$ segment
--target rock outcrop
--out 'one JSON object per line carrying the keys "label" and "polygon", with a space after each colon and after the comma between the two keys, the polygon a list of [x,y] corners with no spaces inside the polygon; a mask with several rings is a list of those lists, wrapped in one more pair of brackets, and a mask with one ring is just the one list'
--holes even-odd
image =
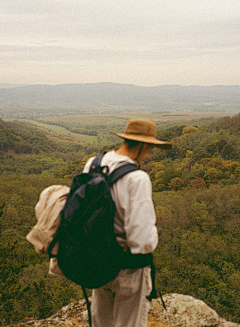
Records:
{"label": "rock outcrop", "polygon": [[153,317],[157,320],[169,327],[235,327],[240,326],[235,323],[229,322],[222,318],[212,309],[208,306],[202,301],[194,298],[190,296],[177,294],[168,294],[163,296],[163,297],[167,310],[163,309],[162,303],[160,299],[153,300],[150,307],[149,314],[149,318]]}
{"label": "rock outcrop", "polygon": [[[235,323],[229,322],[222,318],[212,309],[202,301],[186,295],[174,294],[165,294],[163,298],[167,308],[167,312],[163,307],[160,299],[153,300],[150,306],[149,315],[148,327],[240,327],[240,325]],[[88,327],[88,315],[85,300],[81,300],[79,301],[68,305],[64,307],[58,312],[49,318],[40,320],[36,320],[26,319],[12,326],[26,327],[30,326],[37,327]]]}

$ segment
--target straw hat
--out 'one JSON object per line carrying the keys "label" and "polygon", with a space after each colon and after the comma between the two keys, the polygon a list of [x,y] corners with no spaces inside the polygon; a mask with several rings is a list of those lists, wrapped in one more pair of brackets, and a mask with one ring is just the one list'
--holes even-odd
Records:
{"label": "straw hat", "polygon": [[124,133],[118,133],[111,131],[109,132],[120,137],[124,139],[132,140],[146,143],[150,144],[154,146],[165,150],[169,150],[172,146],[172,144],[168,142],[161,141],[156,138],[157,134],[157,131],[156,124],[150,121],[143,119],[131,119],[133,120],[129,120],[126,126],[125,131]]}

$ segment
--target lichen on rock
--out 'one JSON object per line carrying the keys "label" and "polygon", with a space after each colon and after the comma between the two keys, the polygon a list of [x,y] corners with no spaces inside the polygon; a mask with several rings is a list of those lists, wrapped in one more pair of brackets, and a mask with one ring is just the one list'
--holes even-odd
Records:
{"label": "lichen on rock", "polygon": [[234,323],[228,322],[224,319],[219,316],[216,312],[202,301],[186,295],[177,294],[172,294],[163,295],[163,297],[167,310],[163,309],[162,303],[160,299],[153,300],[150,306],[149,315],[159,319],[163,323],[170,327],[236,327],[240,325]]}

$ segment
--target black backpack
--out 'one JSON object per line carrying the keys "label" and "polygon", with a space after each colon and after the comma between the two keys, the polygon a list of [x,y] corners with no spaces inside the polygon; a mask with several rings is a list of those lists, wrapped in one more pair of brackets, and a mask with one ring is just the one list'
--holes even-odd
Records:
{"label": "black backpack", "polygon": [[[75,176],[72,181],[69,195],[61,214],[61,224],[54,239],[49,247],[48,252],[50,257],[54,257],[51,252],[56,242],[59,242],[59,248],[57,257],[59,266],[65,276],[77,284],[82,286],[83,291],[88,304],[85,288],[99,288],[115,278],[121,269],[127,268],[132,269],[142,268],[153,263],[153,257],[151,253],[134,255],[128,250],[126,251],[118,244],[114,230],[115,205],[111,195],[110,189],[115,182],[128,173],[139,169],[135,164],[127,163],[119,167],[110,174],[107,166],[101,167],[100,165],[103,155],[95,157],[93,161],[89,173],[81,173]],[[153,286],[153,290],[149,299],[156,297],[155,290]]]}

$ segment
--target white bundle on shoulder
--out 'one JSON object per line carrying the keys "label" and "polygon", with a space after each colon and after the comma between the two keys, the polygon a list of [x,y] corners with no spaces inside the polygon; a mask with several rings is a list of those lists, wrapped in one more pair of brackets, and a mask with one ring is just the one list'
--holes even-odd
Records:
{"label": "white bundle on shoulder", "polygon": [[[60,225],[60,213],[64,206],[70,191],[70,189],[68,186],[60,185],[52,185],[43,190],[40,195],[39,200],[35,207],[35,212],[37,220],[37,223],[26,237],[29,242],[34,245],[34,247],[37,253],[48,253],[48,248],[57,232]],[[50,259],[49,274],[57,276],[64,277],[58,265],[56,257]],[[52,254],[57,255],[58,251],[59,243],[57,242],[53,248]]]}

